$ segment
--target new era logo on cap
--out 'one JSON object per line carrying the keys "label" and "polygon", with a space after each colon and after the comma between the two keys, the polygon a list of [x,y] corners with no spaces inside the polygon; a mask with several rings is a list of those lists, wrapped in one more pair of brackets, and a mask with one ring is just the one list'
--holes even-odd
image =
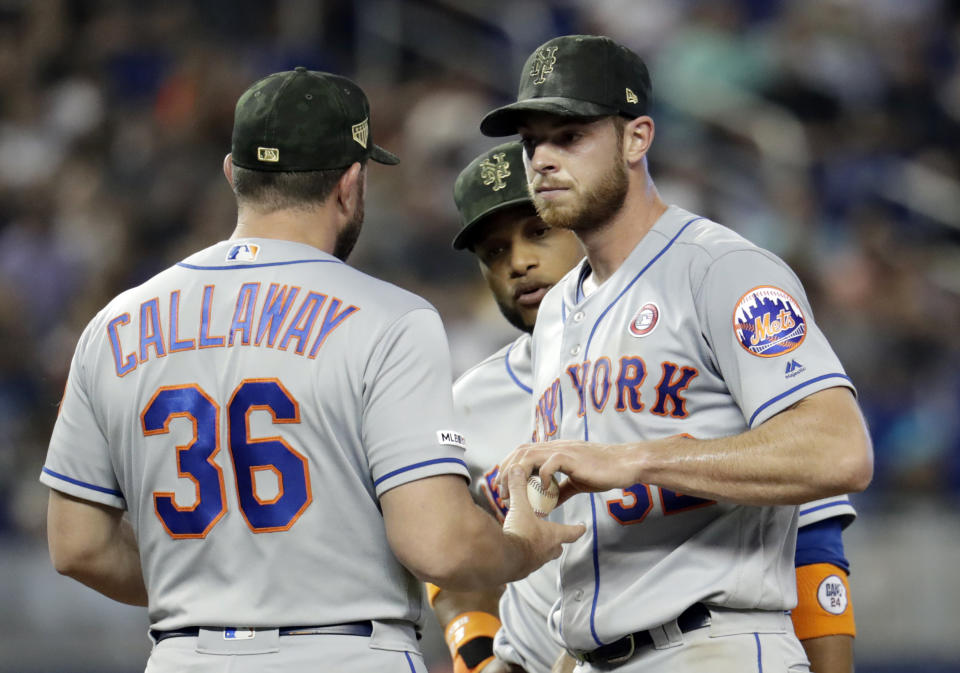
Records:
{"label": "new era logo on cap", "polygon": [[257,149],[257,157],[259,161],[274,163],[279,162],[279,151],[277,148],[259,147]]}

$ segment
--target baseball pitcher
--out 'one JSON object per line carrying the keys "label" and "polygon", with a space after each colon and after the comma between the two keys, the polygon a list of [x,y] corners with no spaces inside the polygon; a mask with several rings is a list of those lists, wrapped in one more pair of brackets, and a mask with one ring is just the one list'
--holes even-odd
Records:
{"label": "baseball pitcher", "polygon": [[[510,142],[494,147],[473,160],[460,174],[453,190],[462,225],[453,243],[455,249],[470,249],[477,257],[483,275],[505,319],[525,334],[466,371],[454,385],[454,405],[459,425],[472,439],[465,457],[473,479],[475,497],[495,512],[506,512],[493,483],[504,446],[523,442],[530,431],[531,374],[530,337],[542,295],[581,259],[583,251],[572,231],[550,228],[536,215],[528,193],[520,143]],[[433,590],[434,608],[446,630],[456,669],[494,671],[505,663],[532,673],[547,673],[563,650],[547,633],[548,611],[558,596],[554,563],[547,564],[523,580],[508,584],[497,608],[496,596]],[[839,496],[801,505],[796,555],[799,605],[790,612],[794,627],[817,673],[850,673],[852,664],[853,609],[844,586],[849,565],[843,553],[842,530],[856,515],[847,497]]]}
{"label": "baseball pitcher", "polygon": [[[518,465],[548,481],[557,471],[565,475],[560,509],[563,521],[586,523],[589,533],[567,548],[560,560],[560,597],[548,616],[552,631],[586,670],[663,671],[807,671],[809,665],[786,612],[796,604],[794,561],[799,503],[864,490],[872,477],[872,448],[850,381],[815,322],[801,284],[785,263],[719,224],[662,201],[649,174],[646,157],[654,137],[654,121],[647,115],[651,81],[641,58],[607,37],[565,36],[546,42],[531,55],[523,69],[517,102],[489,113],[480,124],[485,135],[521,134],[533,202],[546,224],[575,231],[588,256],[543,298],[532,340],[534,443],[520,447],[499,464],[509,475]],[[495,483],[511,498],[521,495],[501,473]]]}

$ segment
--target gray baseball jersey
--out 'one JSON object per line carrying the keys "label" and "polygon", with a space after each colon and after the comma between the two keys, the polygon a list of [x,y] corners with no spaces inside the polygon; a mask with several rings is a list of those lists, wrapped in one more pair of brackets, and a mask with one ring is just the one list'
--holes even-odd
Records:
{"label": "gray baseball jersey", "polygon": [[[515,341],[466,371],[454,384],[453,395],[457,427],[461,429],[470,444],[465,457],[471,474],[475,499],[496,514],[502,522],[507,510],[494,483],[500,459],[518,445],[529,441],[533,430],[533,419],[530,412],[531,390],[530,335],[524,334]],[[500,658],[522,666],[529,673],[548,673],[562,649],[547,630],[546,617],[558,596],[558,561],[551,561],[522,580],[508,584],[499,604],[502,627],[495,640],[495,651]],[[556,510],[547,518],[558,519]]]}
{"label": "gray baseball jersey", "polygon": [[[530,412],[532,373],[530,335],[523,335],[465,372],[454,385],[453,394],[457,424],[469,441],[466,459],[471,474],[475,499],[502,518],[507,513],[493,482],[498,472],[498,461],[504,456],[504,449],[528,441],[532,428],[532,416]],[[562,649],[549,632],[547,621],[550,611],[559,596],[557,571],[559,566],[556,560],[521,581],[509,584],[500,602],[500,616],[503,626],[495,641],[495,648],[500,658],[520,665],[530,673],[547,673]],[[811,501],[799,508],[798,528],[835,517],[841,517],[847,526],[857,514],[846,495]],[[559,511],[550,517],[558,520]]]}
{"label": "gray baseball jersey", "polygon": [[452,426],[451,373],[446,340],[438,313],[423,299],[364,274],[311,246],[281,240],[252,239],[216,243],[114,299],[89,323],[78,344],[41,479],[48,486],[85,499],[128,510],[140,547],[152,628],[166,630],[198,625],[260,627],[333,624],[362,620],[401,620],[420,624],[422,585],[397,561],[388,544],[378,499],[385,491],[413,480],[449,473],[467,476],[462,438]]}
{"label": "gray baseball jersey", "polygon": [[[799,280],[782,261],[724,227],[675,207],[670,207],[612,276],[585,298],[580,292],[585,262],[570,272],[543,300],[533,338],[535,439],[577,439],[616,443],[687,434],[698,439],[728,436],[753,428],[804,397],[825,388],[852,385],[816,324]],[[587,535],[567,546],[561,559],[561,599],[550,619],[569,647],[589,651],[629,633],[666,623],[695,602],[733,609],[786,610],[796,603],[794,560],[798,507],[752,507],[700,499],[644,483],[626,489],[575,496],[558,509],[566,521],[587,523]]]}

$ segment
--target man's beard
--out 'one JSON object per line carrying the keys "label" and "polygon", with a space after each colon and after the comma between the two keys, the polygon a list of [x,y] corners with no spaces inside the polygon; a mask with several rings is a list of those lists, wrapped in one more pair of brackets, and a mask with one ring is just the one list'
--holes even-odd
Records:
{"label": "man's beard", "polygon": [[353,216],[336,238],[332,255],[345,262],[354,248],[360,234],[364,217],[364,190],[363,183],[361,182],[358,200],[358,204]]}
{"label": "man's beard", "polygon": [[495,297],[497,305],[505,319],[514,327],[521,331],[528,333],[532,333],[533,329],[533,325],[527,325],[519,309],[506,303]]}
{"label": "man's beard", "polygon": [[533,200],[537,213],[545,223],[553,227],[567,229],[576,232],[586,232],[602,228],[623,206],[628,190],[628,175],[622,160],[622,151],[617,153],[608,171],[595,185],[585,192],[579,202],[572,205],[557,205],[533,195]]}

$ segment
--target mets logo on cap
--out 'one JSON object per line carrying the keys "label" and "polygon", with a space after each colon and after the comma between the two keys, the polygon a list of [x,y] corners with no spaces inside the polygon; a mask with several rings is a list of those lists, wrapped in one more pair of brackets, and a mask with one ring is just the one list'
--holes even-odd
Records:
{"label": "mets logo on cap", "polygon": [[735,333],[742,347],[758,357],[776,357],[793,351],[803,342],[807,331],[806,321],[799,303],[789,294],[778,288],[770,286],[760,286],[749,291],[741,297],[734,311],[733,322]]}

